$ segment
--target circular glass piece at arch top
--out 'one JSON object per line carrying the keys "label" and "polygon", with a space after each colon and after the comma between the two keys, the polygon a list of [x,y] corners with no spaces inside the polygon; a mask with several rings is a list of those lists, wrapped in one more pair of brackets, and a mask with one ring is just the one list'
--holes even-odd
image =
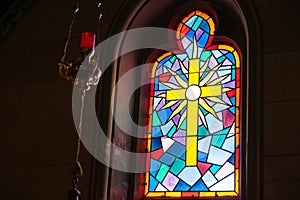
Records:
{"label": "circular glass piece at arch top", "polygon": [[225,44],[211,44],[214,38],[215,24],[211,17],[201,11],[194,11],[182,20],[178,27],[177,36],[179,51],[169,52],[164,54],[158,58],[153,67],[151,78],[153,82],[153,89],[150,96],[150,109],[149,131],[147,143],[147,148],[150,153],[146,163],[149,170],[145,175],[145,190],[144,194],[146,198],[175,197],[206,198],[239,196],[240,160],[239,150],[240,136],[240,56],[235,48]]}

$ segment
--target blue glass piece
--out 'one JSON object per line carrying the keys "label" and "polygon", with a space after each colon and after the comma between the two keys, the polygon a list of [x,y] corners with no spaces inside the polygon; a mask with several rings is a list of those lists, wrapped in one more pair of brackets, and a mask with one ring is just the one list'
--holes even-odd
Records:
{"label": "blue glass piece", "polygon": [[163,65],[163,64],[169,60],[171,56],[167,56],[167,57],[160,61],[159,64]]}
{"label": "blue glass piece", "polygon": [[165,65],[166,67],[171,68],[172,67],[172,63],[170,61],[166,61],[168,62],[164,63],[164,67]]}
{"label": "blue glass piece", "polygon": [[169,166],[171,166],[175,159],[175,157],[167,153],[163,154],[163,155],[159,160],[163,163]]}
{"label": "blue glass piece", "polygon": [[158,127],[152,127],[152,136],[151,134],[152,138],[159,137],[163,136],[161,132],[161,129]]}
{"label": "blue glass piece", "polygon": [[163,135],[167,135],[174,124],[172,120],[171,119],[168,123],[162,126],[161,125],[161,129],[163,133]]}
{"label": "blue glass piece", "polygon": [[193,50],[193,45],[190,45],[186,50],[187,53],[190,59],[192,58]]}
{"label": "blue glass piece", "polygon": [[163,84],[159,83],[158,85],[160,87],[156,90],[169,90],[170,88]]}
{"label": "blue glass piece", "polygon": [[154,176],[155,177],[161,165],[161,163],[151,158],[150,163],[150,174]]}
{"label": "blue glass piece", "polygon": [[208,34],[204,32],[202,36],[201,35],[199,42],[198,40],[198,45],[203,48],[205,47],[208,40],[209,36]]}
{"label": "blue glass piece", "polygon": [[192,191],[198,191],[196,192],[201,191],[208,191],[208,189],[202,180],[201,179],[189,190]]}
{"label": "blue glass piece", "polygon": [[164,109],[157,112],[160,120],[161,120],[162,124],[165,124],[170,116],[172,112],[170,108],[166,108],[168,109]]}
{"label": "blue glass piece", "polygon": [[186,34],[188,38],[192,41],[194,40],[194,38],[195,32],[192,30],[191,30]]}
{"label": "blue glass piece", "polygon": [[236,107],[233,107],[229,108],[229,109],[231,113],[235,114],[236,109],[234,108]]}
{"label": "blue glass piece", "polygon": [[172,154],[178,157],[182,157],[182,155],[185,155],[186,150],[185,146],[182,145],[177,142],[176,142],[168,149],[168,153]]}
{"label": "blue glass piece", "polygon": [[232,164],[234,164],[235,157],[234,156],[236,155],[232,155],[229,159],[228,161]]}
{"label": "blue glass piece", "polygon": [[171,130],[169,132],[167,136],[170,137],[172,137],[176,131],[177,130],[176,126],[173,126]]}
{"label": "blue glass piece", "polygon": [[204,20],[204,22],[203,20],[200,26],[202,29],[208,33],[210,32],[209,28],[210,29],[208,24],[207,21]]}
{"label": "blue glass piece", "polygon": [[187,55],[185,54],[180,54],[176,55],[179,59],[180,60],[182,61],[186,59]]}
{"label": "blue glass piece", "polygon": [[150,192],[154,192],[158,184],[158,182],[154,177],[150,175],[149,186],[149,190]]}
{"label": "blue glass piece", "polygon": [[159,83],[158,78],[155,78],[154,81],[154,89],[157,90],[158,90]]}
{"label": "blue glass piece", "polygon": [[226,53],[226,57],[234,64],[235,64],[235,59],[232,53],[228,53],[227,55]]}
{"label": "blue glass piece", "polygon": [[196,20],[197,18],[196,14],[195,16],[191,17],[185,24],[189,27],[193,27],[192,26]]}
{"label": "blue glass piece", "polygon": [[233,97],[231,98],[230,99],[231,103],[234,105],[235,105],[236,99],[237,98]]}
{"label": "blue glass piece", "polygon": [[234,153],[235,149],[235,136],[233,136],[231,137],[226,139],[222,147],[222,149],[224,149],[233,153]]}
{"label": "blue glass piece", "polygon": [[159,149],[163,147],[162,146],[161,139],[159,138],[153,138],[151,141],[151,151],[154,151]]}
{"label": "blue glass piece", "polygon": [[185,183],[186,182],[180,181],[176,187],[174,191],[178,192],[185,191],[189,191],[190,187],[190,186]]}
{"label": "blue glass piece", "polygon": [[198,152],[198,161],[202,162],[206,162],[207,160],[207,154],[200,152]]}

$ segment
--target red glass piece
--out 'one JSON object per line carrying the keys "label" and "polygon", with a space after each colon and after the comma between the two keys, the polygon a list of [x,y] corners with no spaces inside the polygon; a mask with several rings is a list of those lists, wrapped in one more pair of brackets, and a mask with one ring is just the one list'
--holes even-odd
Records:
{"label": "red glass piece", "polygon": [[200,162],[198,162],[198,167],[202,175],[206,173],[207,171],[211,166],[211,164]]}
{"label": "red glass piece", "polygon": [[91,32],[83,32],[81,36],[81,43],[80,48],[88,48],[93,49],[95,46],[96,34],[95,34]]}
{"label": "red glass piece", "polygon": [[169,73],[165,73],[159,76],[159,81],[164,82],[168,82],[169,78],[170,80],[171,74]]}
{"label": "red glass piece", "polygon": [[153,151],[151,154],[151,157],[154,159],[158,160],[163,154],[164,153],[162,149],[158,149],[160,150]]}
{"label": "red glass piece", "polygon": [[229,110],[225,110],[224,112],[223,110],[224,122],[224,128],[228,128],[228,127],[232,126],[233,123],[235,119],[235,117]]}

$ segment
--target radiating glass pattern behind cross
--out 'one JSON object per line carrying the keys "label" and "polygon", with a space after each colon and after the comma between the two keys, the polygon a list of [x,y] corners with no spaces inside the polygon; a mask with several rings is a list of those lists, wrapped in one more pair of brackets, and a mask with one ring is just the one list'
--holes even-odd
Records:
{"label": "radiating glass pattern behind cross", "polygon": [[147,163],[149,170],[146,174],[145,197],[217,197],[239,196],[239,191],[240,131],[240,57],[235,48],[224,44],[211,45],[214,35],[215,25],[212,19],[206,13],[195,11],[183,19],[177,30],[177,37],[180,51],[166,53],[157,59],[152,72],[153,86],[151,91],[150,106],[150,120],[147,146],[150,153]]}

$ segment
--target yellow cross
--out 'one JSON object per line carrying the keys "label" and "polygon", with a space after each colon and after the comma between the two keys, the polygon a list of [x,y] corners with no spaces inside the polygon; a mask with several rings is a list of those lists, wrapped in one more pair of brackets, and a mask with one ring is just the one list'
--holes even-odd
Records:
{"label": "yellow cross", "polygon": [[200,98],[207,97],[214,97],[222,95],[222,86],[220,85],[204,86],[200,86],[199,82],[199,78],[201,77],[204,72],[201,72],[200,67],[200,59],[192,59],[189,61],[188,82],[187,88],[182,89],[170,90],[166,91],[166,100],[170,101],[179,100],[187,100],[187,112],[186,119],[187,123],[186,138],[186,166],[197,166],[197,157],[198,125],[199,102],[204,100]]}

